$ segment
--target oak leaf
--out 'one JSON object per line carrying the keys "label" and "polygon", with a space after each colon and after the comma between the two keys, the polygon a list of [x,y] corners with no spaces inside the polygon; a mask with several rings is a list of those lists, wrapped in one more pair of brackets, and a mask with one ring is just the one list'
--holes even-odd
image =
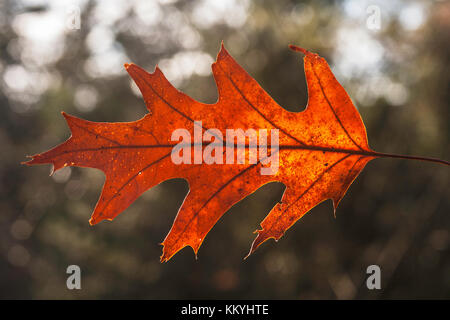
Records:
{"label": "oak leaf", "polygon": [[[306,109],[301,112],[290,112],[279,106],[243,68],[231,57],[223,45],[212,68],[219,95],[217,103],[207,104],[197,102],[171,85],[157,66],[152,74],[133,64],[125,64],[126,69],[141,91],[149,113],[137,121],[121,123],[101,123],[88,121],[63,113],[72,134],[68,140],[47,152],[34,155],[27,165],[52,163],[55,171],[65,166],[87,167],[101,169],[106,177],[101,195],[90,220],[92,226],[105,219],[112,220],[148,189],[168,179],[185,178],[189,184],[189,191],[163,244],[162,262],[168,260],[177,252],[186,246],[191,246],[196,254],[206,235],[225,212],[236,203],[269,182],[280,181],[286,186],[281,202],[275,205],[262,222],[250,250],[249,255],[269,238],[280,239],[291,226],[312,208],[327,199],[332,199],[335,210],[350,185],[370,160],[385,156],[427,160],[449,164],[445,161],[415,157],[391,155],[375,152],[369,147],[364,124],[358,112],[347,93],[335,78],[327,62],[316,54],[295,46],[290,49],[304,53],[304,63],[309,99]],[[279,169],[271,175],[261,175],[262,162],[237,164],[174,164],[171,159],[171,153],[176,142],[172,141],[171,134],[176,129],[185,128],[194,136],[196,121],[201,121],[204,130],[214,128],[223,132],[230,128],[279,130]],[[222,143],[221,137],[215,136],[210,139]],[[189,148],[199,147],[192,144]]]}

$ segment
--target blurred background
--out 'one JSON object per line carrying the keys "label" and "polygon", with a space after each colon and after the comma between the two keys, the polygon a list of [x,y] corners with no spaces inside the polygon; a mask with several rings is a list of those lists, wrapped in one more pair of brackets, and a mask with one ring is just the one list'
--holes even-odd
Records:
{"label": "blurred background", "polygon": [[[286,110],[301,111],[308,101],[301,55],[289,51],[287,45],[291,43],[307,48],[326,58],[336,76],[352,98],[366,124],[371,147],[378,151],[450,159],[450,41],[450,2],[422,0],[267,1],[233,0],[72,1],[0,0],[0,298],[25,299],[129,298],[140,299],[206,298],[287,299],[341,299],[450,298],[450,219],[449,168],[431,163],[390,159],[373,160],[349,189],[334,218],[330,201],[320,204],[291,228],[279,242],[269,241],[243,262],[259,223],[280,198],[285,187],[279,183],[268,184],[234,206],[214,227],[200,249],[197,261],[190,248],[185,248],[165,264],[160,264],[161,243],[169,230],[188,188],[183,180],[167,181],[148,191],[115,220],[91,227],[88,222],[102,187],[104,175],[95,169],[66,168],[49,177],[50,166],[25,167],[19,164],[29,155],[44,151],[65,140],[70,133],[60,111],[94,121],[132,121],[144,116],[146,109],[139,92],[123,68],[124,62],[133,62],[152,72],[157,63],[168,79],[178,88],[202,102],[215,103],[217,94],[210,67],[223,41],[231,54]],[[382,271],[381,290],[367,290],[366,285],[366,267],[372,264],[380,265]],[[72,264],[79,265],[82,273],[81,290],[68,290],[66,268]]]}

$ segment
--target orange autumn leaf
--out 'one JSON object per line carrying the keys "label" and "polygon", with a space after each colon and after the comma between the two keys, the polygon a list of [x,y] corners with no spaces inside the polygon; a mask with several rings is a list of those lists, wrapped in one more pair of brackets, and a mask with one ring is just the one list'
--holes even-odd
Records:
{"label": "orange autumn leaf", "polygon": [[[141,91],[149,113],[137,121],[121,123],[101,123],[88,121],[63,113],[72,133],[68,140],[47,152],[33,156],[27,165],[52,163],[55,171],[67,165],[101,169],[106,175],[105,184],[89,223],[93,225],[105,219],[112,220],[148,189],[168,179],[185,178],[189,184],[189,191],[177,215],[170,231],[164,240],[161,261],[167,261],[177,252],[186,246],[191,246],[196,254],[206,235],[225,212],[236,203],[269,182],[278,181],[287,186],[281,202],[275,205],[262,222],[250,250],[250,254],[269,238],[280,239],[289,228],[306,213],[324,200],[332,199],[335,209],[351,184],[367,163],[374,158],[387,156],[416,159],[424,159],[419,157],[397,156],[374,152],[369,146],[363,121],[348,95],[335,78],[327,62],[319,56],[294,46],[290,49],[304,53],[304,64],[309,98],[307,108],[302,112],[289,112],[277,104],[261,87],[229,54],[223,45],[212,68],[219,95],[218,101],[213,104],[200,103],[174,88],[157,66],[152,74],[133,64],[125,64],[126,69]],[[192,163],[174,164],[171,157],[172,150],[177,143],[172,140],[172,133],[179,128],[187,129],[192,138],[201,129],[216,129],[223,133],[228,129],[277,129],[279,134],[278,169],[267,175],[261,174],[261,168],[267,166],[261,158],[255,163],[220,164]],[[189,148],[195,156],[196,148],[205,149],[208,143],[198,145],[191,143]],[[225,143],[221,136],[215,135],[210,137],[214,143]],[[250,158],[250,148],[245,147],[245,155]],[[448,163],[444,161],[430,159],[435,162]],[[202,128],[198,128],[200,120]]]}

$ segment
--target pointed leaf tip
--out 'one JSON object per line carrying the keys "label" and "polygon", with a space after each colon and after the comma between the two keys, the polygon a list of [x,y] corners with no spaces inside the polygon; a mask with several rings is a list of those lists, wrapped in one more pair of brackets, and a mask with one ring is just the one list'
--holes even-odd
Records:
{"label": "pointed leaf tip", "polygon": [[216,61],[213,64],[213,65],[223,59],[230,55],[229,54],[227,50],[224,45],[224,41],[222,39],[221,46],[221,47],[216,57]]}
{"label": "pointed leaf tip", "polygon": [[89,223],[92,227],[93,226],[97,224],[103,220],[105,218],[101,218],[97,215],[98,216],[92,217],[90,218]]}
{"label": "pointed leaf tip", "polygon": [[305,49],[297,46],[295,45],[289,44],[289,48],[294,51],[303,53],[303,54],[307,55],[312,54],[312,53]]}
{"label": "pointed leaf tip", "polygon": [[226,50],[224,43],[224,40],[222,40],[221,43],[221,47],[220,51],[224,51],[227,52],[227,48]]}
{"label": "pointed leaf tip", "polygon": [[61,115],[67,120],[65,121],[69,121],[69,119],[74,118],[75,118],[74,116],[70,115],[67,113],[63,111],[62,110]]}

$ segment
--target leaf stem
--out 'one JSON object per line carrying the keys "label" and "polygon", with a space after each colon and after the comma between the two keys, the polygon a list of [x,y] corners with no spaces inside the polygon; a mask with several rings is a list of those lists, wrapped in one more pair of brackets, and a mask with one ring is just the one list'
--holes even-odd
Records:
{"label": "leaf stem", "polygon": [[415,160],[432,162],[446,165],[450,166],[450,162],[448,161],[443,160],[435,158],[416,156],[402,155],[386,153],[377,152],[373,152],[373,156],[379,157],[382,158],[397,158],[411,160]]}

